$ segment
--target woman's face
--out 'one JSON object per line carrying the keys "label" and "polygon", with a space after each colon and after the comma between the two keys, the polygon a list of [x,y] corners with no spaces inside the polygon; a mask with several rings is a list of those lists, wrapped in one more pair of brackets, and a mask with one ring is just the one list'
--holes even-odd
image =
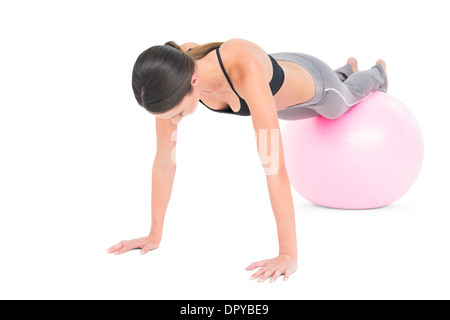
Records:
{"label": "woman's face", "polygon": [[[200,97],[199,90],[197,85],[198,81],[193,81],[195,82],[191,83],[193,87],[191,92],[184,97],[180,103],[170,110],[164,113],[155,115],[156,117],[164,119],[170,119],[174,124],[178,124],[182,118],[193,113],[197,107]],[[193,80],[196,75],[194,73]]]}

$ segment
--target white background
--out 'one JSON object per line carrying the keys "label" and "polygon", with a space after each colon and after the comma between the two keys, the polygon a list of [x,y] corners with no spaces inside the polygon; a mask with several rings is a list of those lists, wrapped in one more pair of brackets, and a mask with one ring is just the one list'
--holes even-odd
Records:
{"label": "white background", "polygon": [[[1,51],[0,57],[0,299],[448,299],[450,282],[448,180],[450,107],[447,93],[449,86],[447,1],[234,1],[18,1],[1,1],[0,8]],[[150,229],[151,168],[155,151],[155,119],[136,103],[131,88],[131,71],[137,56],[148,47],[169,41],[206,43],[242,37],[255,42],[268,52],[293,51],[315,55],[334,68],[341,67],[349,56],[358,57],[360,69],[370,68],[379,57],[387,60],[390,85],[389,93],[409,106],[421,126],[425,142],[425,158],[420,176],[407,194],[387,208],[364,211],[333,210],[312,205],[294,191],[299,251],[299,269],[288,282],[260,283],[248,280],[251,274],[243,269],[252,262],[277,255],[277,236],[264,176],[257,154],[251,118],[212,113],[200,104],[194,115],[183,119],[178,129],[177,172],[160,248],[141,257],[137,250],[120,256],[107,255],[106,249],[121,240],[144,236]]]}

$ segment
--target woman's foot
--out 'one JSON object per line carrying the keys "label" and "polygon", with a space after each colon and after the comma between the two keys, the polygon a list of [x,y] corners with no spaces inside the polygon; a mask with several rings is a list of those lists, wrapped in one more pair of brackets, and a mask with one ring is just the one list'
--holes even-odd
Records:
{"label": "woman's foot", "polygon": [[376,65],[377,64],[381,65],[385,72],[386,76],[386,81],[384,85],[382,86],[387,89],[388,85],[388,78],[387,74],[386,65],[385,61],[381,59],[380,59],[376,61]]}
{"label": "woman's foot", "polygon": [[384,60],[380,59],[376,61],[376,64],[380,64],[383,68],[385,71],[386,73],[386,64]]}
{"label": "woman's foot", "polygon": [[353,72],[357,72],[359,71],[357,62],[356,58],[352,57],[351,57],[347,60],[347,64],[350,64],[351,68],[352,68]]}

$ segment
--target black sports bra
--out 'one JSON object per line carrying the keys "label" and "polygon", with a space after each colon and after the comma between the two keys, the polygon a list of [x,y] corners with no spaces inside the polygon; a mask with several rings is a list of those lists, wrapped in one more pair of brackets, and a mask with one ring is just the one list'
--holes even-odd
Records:
{"label": "black sports bra", "polygon": [[[248,106],[245,100],[241,98],[234,88],[228,75],[224,67],[219,51],[219,47],[220,46],[216,47],[216,51],[221,68],[228,82],[232,89],[240,99],[240,108],[238,112],[234,112],[228,105],[228,108],[223,110],[215,110],[209,107],[200,100],[201,103],[209,109],[216,112],[233,114],[237,115],[246,116],[250,116],[250,111]],[[272,63],[273,69],[273,76],[269,84],[271,90],[273,95],[277,93],[281,87],[284,81],[285,76],[283,70],[277,62],[273,57],[269,55]]]}

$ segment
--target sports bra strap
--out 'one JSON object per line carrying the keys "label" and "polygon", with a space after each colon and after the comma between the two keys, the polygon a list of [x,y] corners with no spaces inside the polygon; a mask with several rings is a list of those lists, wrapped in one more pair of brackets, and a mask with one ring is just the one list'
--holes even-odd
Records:
{"label": "sports bra strap", "polygon": [[217,46],[216,49],[217,56],[219,61],[219,63],[224,74],[228,82],[232,89],[239,98],[242,99],[239,95],[234,88],[234,87],[224,67],[219,51],[220,46]]}

